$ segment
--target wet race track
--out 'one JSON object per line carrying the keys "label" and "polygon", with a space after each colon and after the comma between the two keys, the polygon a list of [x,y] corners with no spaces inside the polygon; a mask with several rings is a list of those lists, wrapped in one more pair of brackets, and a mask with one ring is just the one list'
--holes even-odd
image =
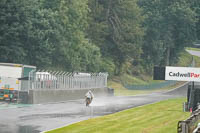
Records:
{"label": "wet race track", "polygon": [[189,54],[200,57],[200,52],[199,51],[187,50],[186,50]]}
{"label": "wet race track", "polygon": [[59,103],[44,104],[28,105],[23,105],[19,104],[19,105],[3,103],[0,103],[0,133],[38,133],[74,123],[80,121],[95,117],[113,113],[126,109],[139,106],[156,102],[163,100],[179,97],[185,97],[187,92],[187,85],[183,85],[185,86],[166,92],[162,92],[145,95],[132,96],[122,97],[115,97],[117,96],[102,98],[95,98],[93,102],[90,107],[85,107],[85,103],[83,99]]}

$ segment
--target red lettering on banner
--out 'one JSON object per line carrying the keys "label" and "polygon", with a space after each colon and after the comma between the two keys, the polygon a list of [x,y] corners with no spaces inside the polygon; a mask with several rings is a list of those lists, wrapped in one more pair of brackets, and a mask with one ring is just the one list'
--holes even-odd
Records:
{"label": "red lettering on banner", "polygon": [[199,76],[199,74],[195,74],[195,76],[193,77],[198,78]]}
{"label": "red lettering on banner", "polygon": [[200,74],[191,73],[190,76],[190,77],[199,78],[200,76]]}

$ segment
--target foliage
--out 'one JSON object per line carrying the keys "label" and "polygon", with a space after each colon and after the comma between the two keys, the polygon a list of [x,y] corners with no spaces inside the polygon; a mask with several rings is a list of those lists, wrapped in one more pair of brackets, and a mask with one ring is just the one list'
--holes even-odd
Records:
{"label": "foliage", "polygon": [[190,4],[185,0],[165,1],[167,0],[151,0],[147,1],[145,0],[141,0],[140,3],[141,6],[144,10],[143,14],[147,15],[147,16],[145,20],[144,25],[146,28],[145,42],[143,48],[143,53],[144,53],[142,57],[145,58],[145,66],[147,63],[147,66],[151,65],[173,65],[177,61],[179,53],[184,50],[184,46],[190,46],[195,39],[195,31],[196,13],[190,8]]}
{"label": "foliage", "polygon": [[177,66],[181,66],[186,67],[190,66],[190,65],[192,62],[192,54],[191,56],[188,52],[184,51],[180,53],[179,56],[179,60],[177,64]]}
{"label": "foliage", "polygon": [[51,26],[51,22],[53,18],[54,14],[44,9],[40,9],[40,5],[39,1],[23,0],[9,1],[11,0],[4,0],[0,2],[1,22],[0,20],[1,25],[0,32],[1,33],[0,40],[0,48],[1,52],[0,59],[1,62],[7,62],[20,63],[36,65],[42,67],[52,64],[50,58],[53,48],[52,41],[51,43],[51,38],[54,34],[53,27]]}
{"label": "foliage", "polygon": [[89,44],[89,40],[85,38],[84,30],[86,29],[87,25],[87,15],[88,11],[87,2],[88,1],[80,2],[80,0],[75,1],[65,0],[61,0],[58,11],[60,15],[59,18],[61,27],[62,27],[60,32],[62,33],[60,40],[60,42],[57,47],[59,47],[55,50],[54,55],[54,59],[53,61],[54,65],[63,69],[66,69],[70,71],[98,71],[98,68],[100,60],[100,55],[98,47],[95,46],[90,43]]}
{"label": "foliage", "polygon": [[137,60],[140,56],[141,52],[141,48],[143,33],[143,29],[141,26],[141,24],[143,20],[143,16],[141,16],[141,10],[138,6],[137,4],[137,0],[127,0],[123,1],[119,0],[103,0],[99,1],[95,0],[93,0],[90,3],[91,14],[90,16],[91,18],[89,22],[90,25],[88,30],[89,36],[89,37],[96,45],[100,47],[102,55],[106,58],[112,58],[115,65],[114,70],[115,68],[115,74],[119,74],[123,71],[121,71],[122,66],[126,61],[130,61]]}
{"label": "foliage", "polygon": [[0,45],[1,55],[0,62],[8,62],[28,64],[35,65],[40,68],[46,68],[54,66],[64,70],[73,71],[89,71],[94,72],[99,71],[99,67],[101,63],[101,55],[98,47],[89,42],[89,41],[85,36],[85,30],[87,27],[87,16],[88,10],[87,1],[82,2],[82,1],[59,0],[55,1],[50,1],[44,0],[40,1],[36,0],[34,1],[26,0],[18,1],[20,0],[12,1],[8,0],[4,0],[0,2],[1,9],[1,25],[0,32],[2,33],[0,37]]}
{"label": "foliage", "polygon": [[192,33],[196,35],[196,39],[195,42],[199,42],[200,38],[200,1],[198,0],[194,0],[192,1],[187,1],[190,3],[191,7],[192,10],[195,11],[197,20],[196,21],[195,27],[196,31],[196,33]]}
{"label": "foliage", "polygon": [[49,68],[58,70],[73,71],[95,72],[104,71],[109,72],[110,76],[129,74],[138,76],[142,73],[147,73],[152,74],[152,69],[154,65],[173,65],[178,61],[178,57],[183,50],[185,46],[189,46],[194,42],[198,42],[200,39],[199,33],[200,29],[199,25],[200,21],[200,2],[197,0],[191,2],[187,0],[175,0],[173,1],[159,0],[81,0],[18,0],[1,0],[0,3],[0,62],[20,63],[24,64],[35,65],[39,68]]}

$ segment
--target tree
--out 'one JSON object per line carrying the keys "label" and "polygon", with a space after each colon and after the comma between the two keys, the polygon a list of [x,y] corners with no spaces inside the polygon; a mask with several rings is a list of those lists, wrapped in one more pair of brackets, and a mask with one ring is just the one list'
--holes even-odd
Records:
{"label": "tree", "polygon": [[115,73],[120,75],[122,66],[126,61],[131,61],[135,60],[136,61],[139,57],[140,59],[142,41],[143,35],[143,29],[141,26],[143,19],[140,8],[137,5],[137,0],[123,0],[125,1],[117,0],[92,0],[89,5],[91,10],[91,19],[89,29],[89,37],[96,45],[100,47],[102,55],[107,58],[112,58],[116,67],[115,68]]}
{"label": "tree", "polygon": [[51,55],[53,48],[53,40],[51,39],[54,35],[54,28],[51,22],[53,22],[54,14],[49,10],[42,9],[40,1],[34,0],[36,1],[26,0],[18,0],[12,1],[8,0],[4,0],[0,2],[1,9],[1,26],[0,31],[1,35],[0,40],[0,47],[1,53],[0,62],[6,62],[21,63],[26,64],[35,65],[39,67],[46,67],[51,64]]}
{"label": "tree", "polygon": [[183,50],[185,46],[187,46],[191,45],[195,38],[195,12],[191,10],[190,5],[186,0],[164,1],[166,0],[151,0],[149,1],[141,0],[139,4],[143,9],[143,14],[146,14],[147,16],[144,23],[144,26],[146,30],[145,41],[143,48],[144,53],[142,56],[146,61],[147,64],[152,68],[153,65],[170,65],[176,62],[178,58],[179,53]]}
{"label": "tree", "polygon": [[19,14],[19,11],[17,10],[21,10],[23,8],[21,3],[19,1],[15,1],[4,0],[0,1],[0,44],[0,50],[1,52],[0,57],[0,61],[3,62],[10,62],[19,63],[23,62],[24,59],[26,55],[25,51],[23,47],[23,43],[19,39],[24,28],[22,19],[20,19],[24,17],[24,14]]}
{"label": "tree", "polygon": [[59,5],[58,12],[60,14],[58,18],[60,26],[60,40],[54,52],[53,53],[53,65],[62,69],[64,69],[70,71],[99,71],[98,65],[99,66],[101,62],[101,55],[99,49],[89,41],[86,37],[86,36],[85,32],[88,25],[87,18],[88,20],[88,13],[89,9],[88,6],[87,1],[75,0],[77,1],[65,0],[61,0]]}
{"label": "tree", "polygon": [[200,37],[200,1],[198,0],[192,0],[194,1],[189,1],[187,2],[191,5],[191,9],[196,13],[196,21],[195,26],[196,32],[192,34],[195,36],[196,34],[196,41],[193,43],[198,43],[199,45]]}

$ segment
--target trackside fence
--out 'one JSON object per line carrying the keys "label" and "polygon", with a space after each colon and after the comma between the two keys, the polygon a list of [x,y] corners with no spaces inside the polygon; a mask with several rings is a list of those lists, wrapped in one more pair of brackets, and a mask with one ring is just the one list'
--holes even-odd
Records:
{"label": "trackside fence", "polygon": [[107,87],[107,80],[108,74],[106,73],[73,73],[58,71],[53,71],[42,70],[38,71],[32,71],[29,73],[28,86],[29,89],[35,89],[42,90],[53,89],[57,90],[72,89],[81,89],[98,88],[102,88]]}
{"label": "trackside fence", "polygon": [[199,121],[200,123],[200,109],[197,109],[197,110],[193,112],[191,116],[187,119],[183,121],[179,121],[177,127],[177,133],[194,133],[193,131],[196,127],[198,124]]}

